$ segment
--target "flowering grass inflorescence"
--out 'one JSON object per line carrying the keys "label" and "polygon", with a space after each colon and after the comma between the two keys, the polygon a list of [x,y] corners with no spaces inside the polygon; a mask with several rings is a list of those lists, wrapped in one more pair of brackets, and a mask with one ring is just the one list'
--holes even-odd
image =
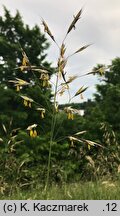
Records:
{"label": "flowering grass inflorescence", "polygon": [[[59,51],[58,61],[56,63],[55,73],[54,75],[56,79],[55,83],[54,84],[53,105],[52,116],[51,125],[49,153],[48,162],[47,176],[45,189],[47,189],[49,182],[50,170],[51,162],[52,146],[54,139],[54,134],[56,122],[56,117],[59,112],[59,105],[57,100],[57,96],[63,96],[63,95],[67,90],[69,97],[69,103],[71,102],[74,97],[80,96],[80,100],[81,99],[83,98],[83,94],[87,89],[88,88],[83,85],[78,87],[77,93],[76,91],[73,96],[71,96],[69,84],[73,82],[77,79],[81,77],[76,75],[72,76],[68,76],[68,72],[66,72],[66,66],[69,58],[74,55],[80,53],[84,50],[90,46],[90,44],[84,45],[78,49],[70,55],[66,57],[66,48],[65,41],[67,37],[68,34],[74,29],[76,24],[81,17],[82,13],[82,8],[74,17],[73,21],[72,21],[62,42],[60,46],[58,44],[47,24],[44,20],[42,20],[42,24],[44,28],[44,30],[50,37],[55,44],[56,44]],[[51,87],[51,82],[49,72],[47,69],[42,69],[36,66],[30,64],[29,58],[28,57],[24,50],[21,47],[22,57],[22,65],[15,69],[20,69],[20,70],[23,74],[25,71],[32,72],[36,78],[41,84],[41,88],[47,88]],[[92,146],[97,146],[101,147],[103,146],[99,144],[92,141],[81,138],[81,135],[85,133],[87,131],[82,131],[75,134],[68,136],[68,140],[70,140],[72,146],[76,142],[78,142],[83,143],[87,145],[89,150]],[[15,79],[17,80],[10,80],[10,82],[13,82],[16,87],[16,90],[19,91],[26,86],[30,86],[30,83],[24,80],[17,78]],[[20,95],[23,101],[25,107],[31,108],[33,103],[35,103],[35,101],[30,97],[26,95]],[[64,112],[66,113],[68,120],[72,120],[74,119],[74,115],[77,111],[70,106],[64,108]],[[27,127],[27,131],[29,132],[30,137],[35,138],[38,134],[36,129],[37,125],[38,124],[34,124]],[[103,75],[104,73],[104,69],[103,67],[96,70],[87,73],[83,76],[92,74],[94,75],[97,74]],[[41,120],[45,117],[45,113],[46,111],[45,107],[37,107],[35,110],[40,113]],[[36,73],[39,73],[39,79],[37,78]]]}

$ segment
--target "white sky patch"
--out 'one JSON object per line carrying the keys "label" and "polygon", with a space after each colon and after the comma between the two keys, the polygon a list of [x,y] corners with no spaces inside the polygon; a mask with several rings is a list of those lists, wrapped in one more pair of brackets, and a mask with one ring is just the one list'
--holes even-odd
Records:
{"label": "white sky patch", "polygon": [[[91,43],[94,44],[82,52],[74,56],[69,60],[67,69],[69,75],[83,74],[90,71],[91,69],[99,63],[102,64],[110,64],[112,59],[119,56],[120,50],[119,36],[120,34],[120,0],[76,0],[72,1],[68,0],[63,0],[59,1],[53,0],[16,0],[0,0],[0,12],[3,16],[3,10],[2,5],[5,5],[11,12],[14,16],[16,9],[18,9],[23,18],[24,23],[29,25],[32,27],[36,24],[40,27],[43,33],[43,28],[41,25],[41,17],[45,19],[48,24],[58,43],[61,43],[70,24],[73,19],[73,15],[75,15],[83,6],[83,13],[81,18],[76,25],[76,30],[71,31],[65,43],[67,48],[67,54],[70,54],[81,46]],[[89,76],[91,78],[83,77],[80,81],[76,80],[71,86],[72,93],[74,93],[79,85],[79,84],[83,84],[89,86],[85,93],[85,99],[90,98],[95,91],[95,84],[100,82],[96,77]],[[47,37],[51,45],[50,49],[48,51],[48,59],[50,62],[54,62],[53,66],[56,66],[58,57],[58,50],[49,37]],[[59,99],[60,103],[67,103],[67,96],[64,94],[63,99]],[[77,97],[74,101],[78,102]]]}

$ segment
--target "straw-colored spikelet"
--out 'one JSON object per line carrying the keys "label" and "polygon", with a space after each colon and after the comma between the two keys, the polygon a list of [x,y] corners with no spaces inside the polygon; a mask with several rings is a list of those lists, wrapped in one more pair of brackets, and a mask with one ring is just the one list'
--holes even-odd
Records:
{"label": "straw-colored spikelet", "polygon": [[82,13],[82,9],[76,14],[78,15],[74,16],[74,18],[68,29],[67,34],[74,28],[75,30],[75,25],[80,18],[80,17]]}
{"label": "straw-colored spikelet", "polygon": [[55,42],[55,39],[49,28],[47,24],[43,19],[42,22],[42,23],[44,27],[44,31],[49,35],[54,42]]}
{"label": "straw-colored spikelet", "polygon": [[33,124],[33,125],[28,126],[27,129],[29,132],[30,137],[34,137],[33,138],[37,136],[37,131],[36,130],[37,124]]}
{"label": "straw-colored spikelet", "polygon": [[70,105],[69,107],[65,107],[64,110],[67,114],[69,121],[70,119],[73,120],[74,118],[74,110]]}
{"label": "straw-colored spikelet", "polygon": [[23,102],[26,107],[27,107],[27,106],[31,108],[31,105],[33,101],[34,100],[26,96],[21,95],[21,98],[23,98]]}
{"label": "straw-colored spikelet", "polygon": [[23,86],[29,85],[30,84],[26,81],[18,78],[15,79],[17,80],[10,80],[8,81],[14,83],[14,86],[16,86],[16,90],[19,91],[21,90],[19,89]]}
{"label": "straw-colored spikelet", "polygon": [[65,55],[66,48],[64,43],[62,43],[60,50],[60,55],[63,59],[64,57],[64,53]]}
{"label": "straw-colored spikelet", "polygon": [[40,107],[36,109],[39,113],[40,111],[40,115],[42,119],[45,117],[45,109],[44,108],[40,108]]}

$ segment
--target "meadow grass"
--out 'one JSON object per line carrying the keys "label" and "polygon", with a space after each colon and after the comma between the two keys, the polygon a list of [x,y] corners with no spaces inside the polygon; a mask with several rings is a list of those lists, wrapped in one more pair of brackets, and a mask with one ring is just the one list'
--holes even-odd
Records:
{"label": "meadow grass", "polygon": [[52,200],[119,200],[120,198],[120,182],[113,182],[106,181],[102,182],[91,182],[69,183],[61,185],[54,184],[48,187],[47,196],[43,186],[38,184],[35,188],[32,188],[28,190],[22,190],[18,188],[14,189],[10,192],[8,194],[4,194],[0,196],[1,201],[2,200],[4,199],[15,200],[27,200],[25,199],[32,200],[47,200],[45,199]]}

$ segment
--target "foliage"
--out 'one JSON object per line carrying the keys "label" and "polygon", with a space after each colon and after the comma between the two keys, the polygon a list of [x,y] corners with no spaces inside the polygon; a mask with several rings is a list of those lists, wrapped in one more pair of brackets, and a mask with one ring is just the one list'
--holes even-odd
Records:
{"label": "foliage", "polygon": [[[102,181],[94,182],[85,182],[81,181],[78,183],[71,183],[63,184],[62,186],[57,184],[52,184],[48,189],[48,195],[47,199],[52,200],[114,200],[119,200],[120,198],[120,183],[116,181],[100,180]],[[20,188],[16,185],[11,185],[10,189],[9,190],[6,184],[2,185],[1,190],[3,191],[0,197],[3,201],[3,199],[8,200],[42,200],[46,199],[46,195],[44,190],[44,186],[38,182],[37,184],[31,186],[29,190],[26,190],[22,188]]]}
{"label": "foliage", "polygon": [[[94,75],[99,75],[100,81],[105,73],[105,75],[103,79],[104,83],[97,85],[97,90],[94,101],[90,100],[82,104],[75,104],[71,102],[74,97],[83,98],[83,93],[88,89],[84,85],[78,86],[78,90],[72,96],[70,90],[70,83],[81,77],[71,76],[66,71],[66,67],[68,59],[86,49],[90,45],[84,45],[71,54],[66,57],[66,48],[65,41],[67,36],[72,30],[81,16],[83,10],[80,10],[71,23],[63,40],[60,46],[56,40],[44,19],[42,24],[46,32],[57,46],[59,50],[59,54],[57,63],[57,67],[53,69],[50,64],[46,61],[46,56],[45,51],[48,47],[47,41],[44,35],[37,26],[31,29],[23,23],[19,11],[13,18],[8,10],[4,7],[5,13],[4,18],[0,17],[0,25],[1,29],[0,42],[1,47],[0,56],[0,76],[1,80],[0,87],[0,119],[1,123],[0,128],[0,156],[1,184],[3,184],[3,189],[13,182],[16,186],[24,189],[35,185],[38,180],[48,188],[49,183],[56,182],[60,184],[66,184],[66,182],[84,180],[96,180],[103,177],[111,178],[111,174],[117,176],[119,168],[119,146],[118,142],[119,138],[119,99],[120,95],[119,74],[119,70],[120,58],[115,59],[108,68],[103,65],[99,65],[83,76]],[[69,101],[67,105],[58,105],[58,96],[62,96],[67,90],[69,97]],[[50,77],[54,74],[56,80],[54,86],[52,94]],[[85,116],[80,116],[77,109],[85,109]]]}
{"label": "foliage", "polygon": [[119,136],[120,124],[119,125],[120,120],[119,119],[120,115],[119,111],[120,91],[120,86],[119,82],[120,76],[120,58],[115,58],[109,66],[106,66],[105,72],[105,76],[102,80],[101,78],[102,83],[97,85],[97,93],[93,96],[95,96],[94,101],[93,101],[90,103],[94,105],[92,106],[86,105],[85,117],[87,122],[91,123],[90,127],[88,123],[88,127],[92,129],[89,131],[92,132],[92,135],[95,134],[101,139],[99,135],[99,132],[97,132],[100,127],[100,123],[105,122],[112,126],[113,130],[114,131],[116,135],[118,140],[119,140]]}
{"label": "foliage", "polygon": [[[31,111],[27,109],[29,108],[23,109],[22,102],[18,96],[17,92],[13,91],[14,88],[17,88],[17,86],[13,87],[12,83],[8,81],[19,76],[19,79],[25,79],[26,81],[31,83],[28,88],[25,85],[23,89],[20,85],[19,87],[21,90],[21,94],[26,94],[33,98],[33,99],[38,101],[41,105],[46,106],[49,110],[51,106],[50,100],[51,96],[51,88],[45,89],[41,88],[41,84],[35,86],[33,81],[34,79],[34,75],[31,71],[23,73],[20,69],[22,55],[21,48],[22,43],[22,48],[26,50],[26,52],[29,56],[31,64],[36,65],[40,65],[49,69],[51,64],[46,61],[46,49],[48,49],[49,45],[46,39],[44,33],[43,35],[37,25],[30,29],[30,27],[24,24],[22,20],[21,16],[17,10],[15,17],[11,16],[10,12],[4,7],[4,17],[0,17],[0,66],[0,98],[1,96],[0,105],[0,118],[1,122],[7,125],[10,119],[13,118],[13,129],[18,127],[22,128],[26,128],[27,124],[31,124],[35,121],[38,121],[39,117],[39,113],[34,113],[36,114],[31,115]],[[44,130],[49,130],[49,123],[47,119],[48,125],[45,127],[46,124],[43,123]],[[49,114],[47,118],[49,119]],[[52,74],[52,72],[49,73]]]}
{"label": "foliage", "polygon": [[[120,144],[119,146],[120,138],[119,132],[120,130],[120,121],[119,119],[120,115],[119,111],[120,91],[120,86],[119,82],[120,76],[120,58],[116,58],[112,61],[111,65],[105,67],[105,76],[102,80],[101,78],[102,83],[97,85],[97,92],[95,95],[94,100],[86,104],[83,129],[84,131],[84,127],[88,132],[88,138],[90,139],[92,138],[97,140],[105,146],[105,148],[100,150],[102,151],[101,152],[95,156],[95,154],[94,153],[93,158],[96,162],[96,171],[98,168],[98,177],[101,172],[101,176],[108,175],[112,175],[114,179],[116,176],[117,178],[120,161],[119,159],[120,157]],[[99,69],[99,64],[98,67]],[[101,126],[102,123],[102,128]]]}
{"label": "foliage", "polygon": [[40,31],[39,27],[37,25],[35,26],[31,29],[28,25],[24,25],[24,24],[20,15],[18,11],[14,17],[12,17],[9,11],[4,7],[4,17],[0,17],[0,48],[1,46],[0,53],[0,58],[1,62],[0,67],[0,79],[3,84],[4,81],[7,86],[8,84],[8,80],[12,78],[12,79],[18,77],[19,73],[19,77],[23,78],[26,77],[30,76],[29,77],[30,80],[32,75],[31,73],[28,75],[28,73],[22,73],[20,74],[19,70],[14,69],[20,65],[21,59],[21,45],[22,43],[22,48],[26,50],[26,52],[29,56],[29,57],[31,64],[35,65],[39,65],[43,64],[45,66],[49,66],[50,64],[45,61],[46,53],[45,55],[45,50],[48,49],[48,43],[44,35]]}

